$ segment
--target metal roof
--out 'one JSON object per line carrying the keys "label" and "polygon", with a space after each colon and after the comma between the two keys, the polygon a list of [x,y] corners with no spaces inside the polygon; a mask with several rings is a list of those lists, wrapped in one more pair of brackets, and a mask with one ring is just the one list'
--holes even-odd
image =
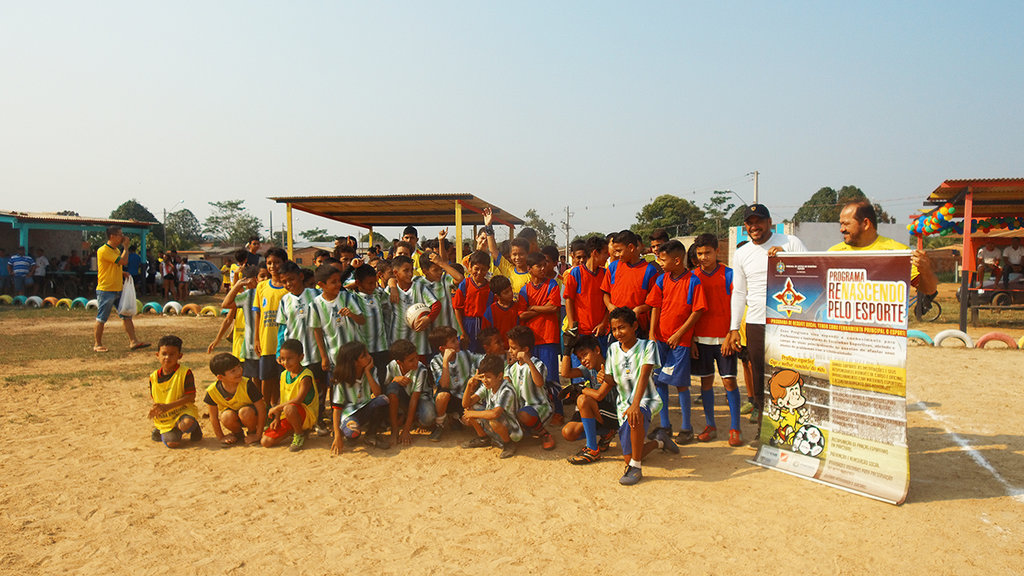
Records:
{"label": "metal roof", "polygon": [[39,223],[51,223],[72,225],[99,226],[105,226],[118,225],[126,227],[149,227],[159,224],[155,222],[145,222],[133,220],[125,220],[117,219],[84,217],[41,212],[28,212],[0,211],[0,217],[6,217],[15,219],[20,222]]}
{"label": "metal roof", "polygon": [[964,203],[968,188],[972,193],[972,218],[979,219],[994,217],[1011,217],[1024,215],[1024,178],[992,178],[988,179],[960,179],[946,180],[925,199],[925,205],[940,206],[951,202],[957,209],[957,217],[963,217]]}
{"label": "metal roof", "polygon": [[462,219],[464,224],[483,224],[482,210],[487,207],[491,208],[495,223],[514,226],[523,225],[523,220],[494,205],[471,194],[404,194],[398,195],[297,196],[293,197],[272,197],[268,199],[280,203],[289,204],[295,209],[333,220],[366,228],[382,226],[446,226],[455,224],[455,207],[457,202],[463,206]]}

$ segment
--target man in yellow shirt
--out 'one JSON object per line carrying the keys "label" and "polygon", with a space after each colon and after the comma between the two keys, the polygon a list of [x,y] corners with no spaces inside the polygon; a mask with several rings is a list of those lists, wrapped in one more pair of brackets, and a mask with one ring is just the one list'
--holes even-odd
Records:
{"label": "man in yellow shirt", "polygon": [[[111,226],[106,229],[107,242],[97,250],[97,287],[96,291],[98,308],[94,333],[94,352],[107,352],[108,350],[102,343],[104,327],[112,309],[119,303],[124,279],[127,274],[122,268],[128,261],[128,253],[126,249],[130,241],[129,237],[123,235],[120,226]],[[137,339],[132,317],[121,315],[122,322],[129,339],[131,351],[151,346],[148,342],[142,342]]]}
{"label": "man in yellow shirt", "polygon": [[[864,199],[847,203],[840,214],[839,222],[844,241],[829,248],[830,251],[908,250],[907,246],[892,239],[879,235],[877,229],[877,216],[873,205]],[[926,296],[929,302],[937,295],[937,279],[930,260],[924,250],[915,250],[911,257],[911,285],[915,287],[921,295]]]}

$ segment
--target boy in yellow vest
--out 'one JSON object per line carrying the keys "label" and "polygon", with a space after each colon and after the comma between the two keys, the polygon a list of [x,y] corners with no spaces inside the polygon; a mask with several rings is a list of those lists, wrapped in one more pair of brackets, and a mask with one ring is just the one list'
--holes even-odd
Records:
{"label": "boy in yellow vest", "polygon": [[[207,387],[204,402],[207,406],[211,425],[216,436],[224,446],[229,446],[242,442],[252,444],[261,441],[267,410],[260,388],[252,379],[244,377],[242,364],[237,357],[229,353],[219,353],[210,360],[210,370],[218,380]],[[249,434],[245,434],[243,427],[249,430]],[[225,428],[229,434],[223,433]]]}
{"label": "boy in yellow vest", "polygon": [[188,433],[192,442],[199,442],[204,437],[197,418],[195,402],[195,383],[192,371],[179,365],[182,354],[183,341],[178,336],[168,335],[162,337],[158,342],[157,357],[161,366],[150,375],[150,391],[153,403],[148,415],[153,419],[154,429],[151,436],[154,441],[161,441],[169,448],[179,448],[182,444],[183,434]]}

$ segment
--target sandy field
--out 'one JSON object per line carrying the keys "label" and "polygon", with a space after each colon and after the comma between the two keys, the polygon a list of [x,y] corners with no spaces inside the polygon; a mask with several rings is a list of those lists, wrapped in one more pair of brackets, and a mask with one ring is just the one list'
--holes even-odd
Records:
{"label": "sandy field", "polygon": [[[577,468],[564,462],[580,445],[561,441],[551,453],[529,439],[512,460],[499,461],[496,449],[465,450],[457,447],[470,433],[451,433],[438,445],[418,434],[411,447],[384,451],[357,446],[332,458],[327,438],[311,438],[302,452],[254,447],[221,448],[205,419],[206,440],[175,452],[149,440],[147,374],[157,367],[153,351],[128,352],[119,322],[108,323],[108,355],[91,353],[92,316],[83,311],[0,311],[3,415],[0,419],[0,532],[0,574],[409,574],[670,574],[1023,574],[1024,563],[1024,351],[912,347],[909,354],[908,406],[911,478],[908,502],[898,507],[749,464],[750,448],[730,448],[724,439],[684,447],[680,456],[657,452],[644,463],[645,480],[633,488],[617,485],[623,466],[615,445],[602,462]],[[204,386],[210,382],[205,349],[217,329],[217,319],[150,317],[138,320],[141,335],[150,340],[174,332],[186,340],[184,360]],[[725,431],[728,419],[724,396],[719,388],[719,428]],[[695,406],[694,426],[702,426],[703,412]],[[745,438],[754,431],[744,418]],[[945,326],[928,325],[930,335]],[[989,329],[972,329],[975,338]]]}

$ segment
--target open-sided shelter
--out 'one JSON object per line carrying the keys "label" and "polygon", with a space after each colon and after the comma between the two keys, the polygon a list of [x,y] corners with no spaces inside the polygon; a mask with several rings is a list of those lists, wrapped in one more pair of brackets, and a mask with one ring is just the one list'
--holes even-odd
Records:
{"label": "open-sided shelter", "polygon": [[[970,300],[968,296],[970,272],[976,269],[977,246],[973,237],[980,234],[985,235],[1003,230],[1011,231],[1020,230],[1020,219],[1024,218],[1024,178],[993,178],[989,179],[966,179],[946,180],[933,191],[924,202],[926,206],[931,206],[930,215],[946,207],[952,207],[954,217],[962,218],[961,229],[963,241],[960,310],[959,324],[961,330],[966,330]],[[923,243],[923,234],[917,231],[919,248]],[[927,218],[928,214],[916,218]],[[952,220],[947,216],[946,223]]]}
{"label": "open-sided shelter", "polygon": [[123,232],[127,234],[138,234],[140,238],[140,256],[145,260],[147,256],[147,237],[150,231],[150,227],[156,225],[156,222],[146,222],[105,218],[96,218],[66,215],[51,213],[33,213],[9,211],[0,211],[0,222],[10,225],[18,238],[17,243],[28,251],[31,231],[67,231],[90,232],[105,232],[108,226],[116,225],[121,227]]}
{"label": "open-sided shelter", "polygon": [[483,209],[490,207],[494,223],[508,225],[511,237],[515,226],[523,224],[523,220],[494,205],[471,194],[404,194],[400,195],[364,195],[273,197],[269,199],[286,205],[287,223],[287,247],[290,258],[293,253],[292,208],[336,221],[368,229],[371,238],[374,227],[388,226],[401,227],[408,226],[455,226],[456,259],[462,259],[462,226],[483,224]]}

